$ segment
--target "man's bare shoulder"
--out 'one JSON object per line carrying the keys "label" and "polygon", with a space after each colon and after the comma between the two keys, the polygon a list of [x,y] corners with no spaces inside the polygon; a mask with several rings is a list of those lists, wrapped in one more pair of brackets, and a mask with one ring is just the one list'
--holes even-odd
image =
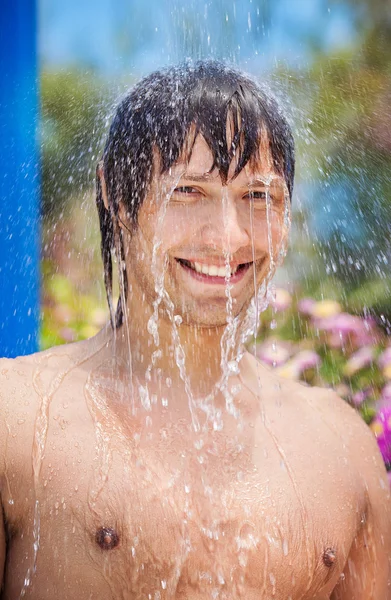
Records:
{"label": "man's bare shoulder", "polygon": [[88,361],[96,352],[97,344],[95,339],[67,345],[59,346],[27,356],[23,356],[12,359],[0,358],[0,457],[4,457],[7,445],[12,445],[12,437],[16,435],[17,439],[24,439],[27,445],[32,440],[37,415],[45,399],[51,400],[62,387],[65,380],[71,381],[72,388],[76,390],[86,376],[84,367]]}
{"label": "man's bare shoulder", "polygon": [[15,358],[0,358],[0,456],[5,457],[5,447],[9,446],[14,430],[21,434],[16,437],[27,440],[32,432],[40,399],[39,390],[42,380],[49,380],[55,377],[63,361],[61,357],[63,350],[58,347],[49,350]]}
{"label": "man's bare shoulder", "polygon": [[385,468],[382,459],[375,437],[370,429],[355,409],[344,400],[332,389],[309,386],[303,383],[278,376],[273,370],[261,364],[257,358],[247,352],[241,364],[241,373],[247,381],[247,386],[256,394],[264,394],[272,398],[278,398],[282,416],[285,411],[292,426],[306,419],[312,423],[311,431],[318,439],[323,441],[332,440],[336,455],[349,456],[349,463],[365,481],[365,487],[370,480],[372,486],[388,489],[388,485]]}
{"label": "man's bare shoulder", "polygon": [[[16,358],[0,358],[0,426],[4,426],[5,423],[9,424],[19,413],[24,415],[34,402],[36,395],[33,383],[35,371],[45,352],[25,356],[21,356]],[[22,416],[18,421],[22,422]]]}
{"label": "man's bare shoulder", "polygon": [[45,379],[48,383],[52,377],[65,377],[69,369],[77,372],[78,367],[82,370],[84,365],[99,352],[105,344],[103,331],[95,337],[78,342],[56,346],[47,350],[11,359],[5,358],[0,358],[0,397],[3,401],[11,393],[14,399],[24,395],[23,385],[28,387],[32,386],[32,392],[36,391],[40,379]]}
{"label": "man's bare shoulder", "polygon": [[246,382],[246,387],[256,395],[261,394],[273,397],[275,396],[282,397],[286,406],[292,402],[294,402],[299,410],[300,405],[321,407],[325,410],[334,408],[334,402],[339,403],[340,399],[338,395],[328,388],[311,387],[303,382],[280,376],[276,370],[263,364],[258,358],[247,351],[243,357],[240,366],[240,370],[241,378]]}
{"label": "man's bare shoulder", "polygon": [[38,380],[42,377],[49,379],[65,369],[67,364],[73,364],[77,356],[81,353],[82,349],[86,342],[79,342],[60,346],[56,346],[47,350],[24,356],[20,356],[16,358],[0,358],[0,401],[2,406],[9,403],[12,398],[12,406],[27,395],[33,398],[37,389]]}
{"label": "man's bare shoulder", "polygon": [[297,403],[297,409],[302,404],[322,412],[323,417],[329,414],[334,420],[342,419],[344,427],[348,422],[366,431],[367,427],[357,413],[358,412],[346,403],[335,391],[330,388],[326,388],[310,386],[303,382],[298,381],[280,376],[275,370],[262,364],[255,356],[250,353],[246,353],[243,358],[241,364],[241,374],[245,379],[249,388],[256,394],[261,390],[275,394],[283,395],[284,401]]}
{"label": "man's bare shoulder", "polygon": [[19,465],[23,462],[26,447],[32,447],[33,437],[33,430],[36,412],[37,400],[37,395],[34,390],[33,379],[37,355],[30,355],[12,359],[6,358],[0,358],[0,484],[0,493],[3,492],[4,481],[2,477],[7,471],[10,460]]}

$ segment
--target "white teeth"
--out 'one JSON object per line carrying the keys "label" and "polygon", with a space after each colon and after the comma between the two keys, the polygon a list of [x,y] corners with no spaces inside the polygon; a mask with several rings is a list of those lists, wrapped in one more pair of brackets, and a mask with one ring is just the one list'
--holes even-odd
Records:
{"label": "white teeth", "polygon": [[220,276],[219,271],[221,270],[216,266],[210,266],[208,270],[208,274],[211,276]]}
{"label": "white teeth", "polygon": [[227,272],[226,269],[226,267],[221,267],[217,269],[217,276],[221,277],[225,277]]}
{"label": "white teeth", "polygon": [[[196,272],[204,274],[211,276],[215,276],[225,278],[226,274],[226,266],[218,267],[215,265],[209,265],[203,264],[196,262],[190,262],[191,266]],[[236,265],[231,271],[231,276],[236,273],[238,267]]]}

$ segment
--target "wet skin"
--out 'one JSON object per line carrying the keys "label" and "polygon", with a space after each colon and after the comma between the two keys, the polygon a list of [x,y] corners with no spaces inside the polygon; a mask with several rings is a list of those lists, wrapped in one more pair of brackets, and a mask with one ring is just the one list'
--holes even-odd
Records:
{"label": "wet skin", "polygon": [[[166,407],[158,400],[146,418],[146,411],[130,417],[126,369],[113,365],[110,344],[101,348],[107,337],[104,332],[94,339],[29,357],[1,362],[1,494],[3,510],[6,557],[2,600],[18,599],[27,572],[34,562],[33,529],[35,499],[40,503],[40,541],[35,572],[24,597],[43,600],[56,598],[155,598],[185,598],[190,600],[209,598],[218,590],[220,598],[321,599],[331,598],[387,599],[387,562],[390,551],[389,520],[389,497],[386,476],[371,434],[355,413],[332,393],[279,379],[248,354],[242,358],[240,375],[231,380],[242,387],[236,403],[241,413],[241,431],[233,417],[225,416],[223,430],[202,435],[202,449],[193,444],[201,437],[193,432],[186,402],[172,389]],[[36,434],[45,438],[42,464],[34,479],[32,462],[38,458]],[[47,433],[44,413],[47,400]]]}
{"label": "wet skin", "polygon": [[[130,235],[125,207],[120,209],[130,290],[125,321],[115,340],[110,326],[91,340],[0,363],[0,489],[3,514],[0,529],[0,574],[4,574],[1,600],[15,600],[21,596],[34,600],[92,599],[265,600],[387,600],[391,538],[390,494],[385,470],[372,433],[352,409],[330,391],[310,388],[278,378],[247,353],[239,363],[239,373],[231,376],[227,388],[234,391],[235,417],[225,409],[225,399],[218,393],[208,407],[222,412],[216,429],[200,404],[191,405],[176,363],[167,305],[156,311],[159,356],[152,339],[156,277],[161,273],[176,314],[183,319],[177,335],[184,350],[190,386],[196,398],[205,398],[220,377],[220,343],[227,319],[226,285],[216,282],[216,269],[227,264],[234,273],[237,266],[252,264],[232,279],[232,314],[243,317],[256,287],[272,273],[287,233],[279,174],[274,174],[267,147],[260,147],[260,163],[223,186],[217,172],[210,173],[211,155],[202,139],[198,139],[188,165],[177,165],[167,177],[155,179],[140,211],[138,230]],[[267,210],[264,179],[272,177],[277,184],[271,208]],[[195,272],[196,263],[213,268],[210,277]],[[166,213],[161,217],[162,201],[170,190]],[[201,431],[193,429],[196,418]]]}

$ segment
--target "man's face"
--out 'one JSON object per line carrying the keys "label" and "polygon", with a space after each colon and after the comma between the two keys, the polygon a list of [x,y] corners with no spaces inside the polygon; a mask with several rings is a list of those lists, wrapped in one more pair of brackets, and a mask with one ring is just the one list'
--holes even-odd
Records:
{"label": "man's face", "polygon": [[217,169],[209,173],[213,161],[211,152],[203,137],[198,135],[188,164],[178,162],[168,174],[154,177],[147,196],[139,211],[138,227],[127,243],[126,252],[127,272],[132,285],[138,285],[150,305],[156,297],[156,285],[164,272],[164,287],[174,305],[175,311],[187,323],[202,326],[221,326],[227,323],[227,290],[229,284],[232,300],[232,315],[236,316],[248,307],[255,290],[273,269],[287,234],[284,218],[288,197],[285,182],[273,169],[269,148],[266,142],[260,147],[260,162],[253,168],[245,167],[235,179],[231,179],[235,166],[234,160],[231,165],[227,184],[223,185]]}

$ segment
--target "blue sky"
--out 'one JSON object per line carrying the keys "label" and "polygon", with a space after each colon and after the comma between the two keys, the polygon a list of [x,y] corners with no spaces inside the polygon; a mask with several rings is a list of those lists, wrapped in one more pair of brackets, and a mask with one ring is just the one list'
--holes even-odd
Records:
{"label": "blue sky", "polygon": [[276,61],[301,66],[310,60],[310,49],[336,50],[348,46],[354,41],[355,33],[352,16],[344,3],[324,0],[173,0],[70,0],[63,2],[52,0],[40,0],[40,17],[39,50],[42,64],[53,68],[68,68],[72,66],[95,70],[106,76],[129,74],[137,76],[158,67],[188,58],[209,57],[224,58],[253,70],[271,69]]}
{"label": "blue sky", "polygon": [[[40,14],[39,49],[42,66],[56,70],[75,68],[95,71],[104,77],[114,80],[124,77],[138,78],[159,67],[192,58],[209,57],[222,58],[234,63],[255,75],[272,70],[277,63],[292,66],[307,67],[315,50],[336,52],[353,44],[356,34],[351,9],[343,1],[327,0],[81,0],[39,0]],[[306,134],[300,130],[300,110],[295,112],[299,135]],[[301,157],[302,172],[306,173],[305,168],[305,157]]]}

